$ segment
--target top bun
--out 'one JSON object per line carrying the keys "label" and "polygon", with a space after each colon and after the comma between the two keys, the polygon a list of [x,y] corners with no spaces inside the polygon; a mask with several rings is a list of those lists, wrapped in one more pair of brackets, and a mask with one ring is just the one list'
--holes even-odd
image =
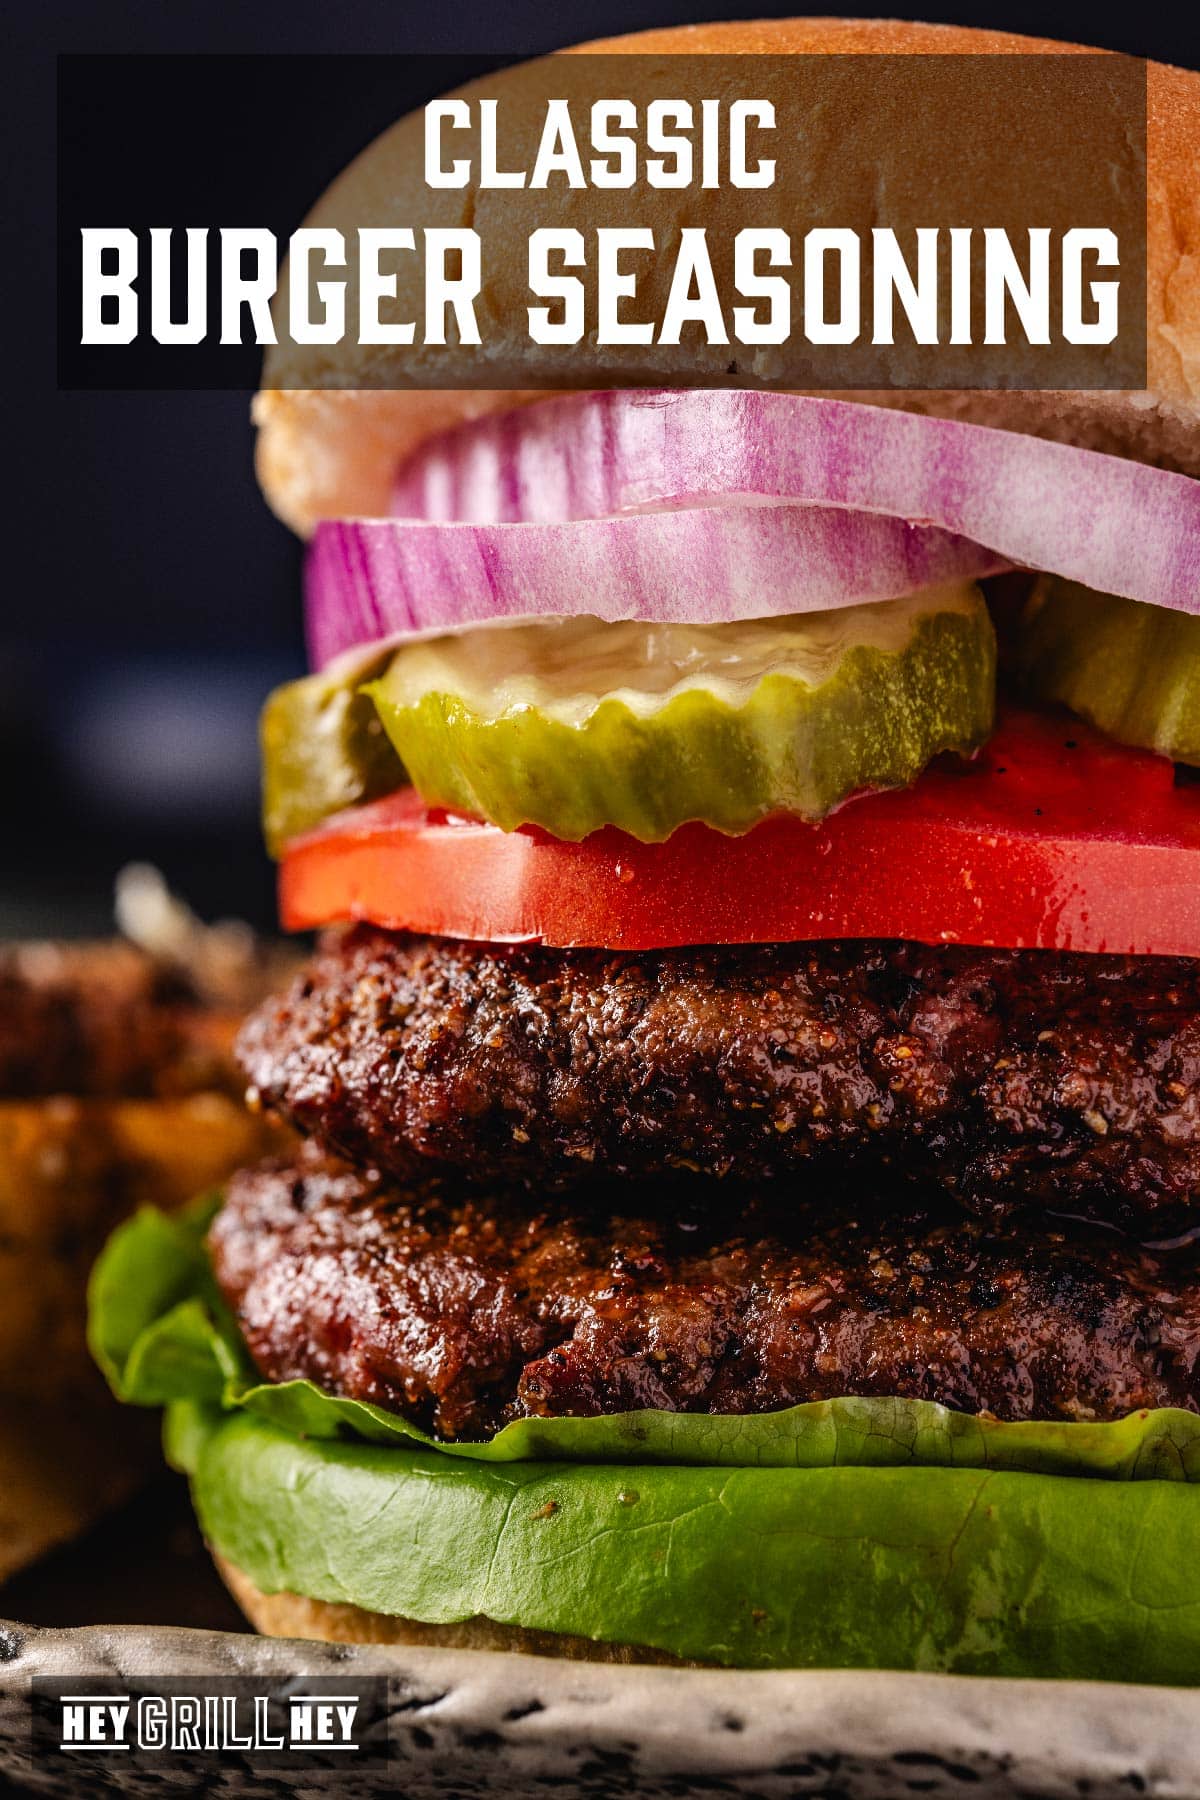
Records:
{"label": "top bun", "polygon": [[[1200,475],[1200,82],[1200,74],[1148,63],[1147,388],[1140,391],[897,390],[838,394],[843,398],[960,418],[1073,443]],[[542,398],[538,391],[382,389],[390,349],[337,346],[282,346],[266,355],[264,379],[288,386],[265,388],[255,399],[258,474],[268,501],[281,518],[304,536],[324,517],[386,515],[395,470],[424,439],[459,422]],[[893,21],[808,18],[720,23],[661,29],[579,45],[577,51],[631,54],[963,54],[1086,53],[1085,48],[999,31]],[[360,219],[411,216],[419,193],[425,208],[421,116],[411,114],[375,140],[329,189],[306,222],[351,231]],[[518,94],[523,78],[518,66],[463,91]],[[455,223],[475,201],[469,188],[452,194]],[[507,306],[503,269],[490,298],[500,312]],[[414,350],[405,349],[405,368],[414,369]]]}

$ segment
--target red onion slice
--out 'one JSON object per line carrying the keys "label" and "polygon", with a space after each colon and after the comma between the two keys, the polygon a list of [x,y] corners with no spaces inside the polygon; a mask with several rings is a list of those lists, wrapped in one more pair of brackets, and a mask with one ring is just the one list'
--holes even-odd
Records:
{"label": "red onion slice", "polygon": [[849,509],[930,524],[992,548],[1011,562],[1069,577],[1093,588],[1183,611],[1200,612],[1200,481],[1124,459],[994,428],[835,400],[748,391],[614,391],[544,401],[487,418],[431,441],[400,471],[393,510],[400,515],[435,520],[546,522],[700,503],[786,501]]}
{"label": "red onion slice", "polygon": [[309,654],[318,668],[344,651],[393,638],[509,619],[584,612],[608,620],[708,623],[819,610],[900,596],[943,581],[979,578],[1007,566],[996,554],[961,538],[898,519],[826,508],[779,506],[690,508],[554,524],[447,525],[395,520],[334,521],[317,527],[305,572]]}

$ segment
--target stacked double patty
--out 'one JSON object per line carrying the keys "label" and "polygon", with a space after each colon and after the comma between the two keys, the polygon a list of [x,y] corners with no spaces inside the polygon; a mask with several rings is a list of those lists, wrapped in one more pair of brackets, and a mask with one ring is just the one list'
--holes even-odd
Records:
{"label": "stacked double patty", "polygon": [[755,1413],[840,1394],[912,1396],[1003,1419],[1112,1420],[1140,1407],[1200,1407],[1200,961],[860,942],[628,953],[464,944],[362,927],[328,936],[293,986],[248,1021],[238,1051],[253,1095],[310,1136],[302,1155],[236,1176],[210,1239],[218,1280],[266,1379],[310,1378],[329,1392],[379,1403],[446,1437],[478,1437],[519,1416],[591,1415],[650,1407],[706,1413]]}

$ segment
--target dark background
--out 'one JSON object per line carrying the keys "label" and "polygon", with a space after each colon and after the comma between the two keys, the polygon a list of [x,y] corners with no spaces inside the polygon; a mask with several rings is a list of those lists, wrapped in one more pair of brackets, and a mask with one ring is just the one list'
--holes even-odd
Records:
{"label": "dark background", "polygon": [[[55,54],[69,52],[403,52],[515,58],[599,34],[709,18],[794,14],[796,6],[695,0],[579,0],[431,6],[369,0],[272,0],[237,9],[177,0],[24,8],[0,125],[11,196],[4,268],[8,553],[0,616],[0,935],[106,930],[113,873],[128,858],[152,859],[205,916],[236,913],[270,924],[272,874],[257,842],[256,708],[267,688],[302,671],[298,546],[266,510],[254,485],[247,394],[58,393],[55,386]],[[415,62],[402,92],[392,79],[351,88],[330,72],[328,114],[316,117],[285,84],[271,83],[232,106],[214,93],[209,152],[219,178],[246,192],[247,212],[289,230],[344,163],[396,117],[428,97],[429,65]],[[1103,13],[1093,4],[1033,5],[1026,0],[940,6],[920,0],[921,17],[1049,35],[1195,66],[1200,60],[1200,28],[1177,3]],[[85,135],[104,114],[101,96],[62,123]],[[261,214],[248,202],[269,196]]]}

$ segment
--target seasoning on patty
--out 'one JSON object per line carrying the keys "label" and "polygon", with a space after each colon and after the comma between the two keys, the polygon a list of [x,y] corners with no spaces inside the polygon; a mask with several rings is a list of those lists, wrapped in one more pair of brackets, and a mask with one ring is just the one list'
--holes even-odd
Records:
{"label": "seasoning on patty", "polygon": [[671,1169],[745,1181],[788,1178],[818,1196],[824,1182],[889,1178],[952,1194],[976,1211],[1015,1199],[1118,1224],[1155,1239],[1186,1231],[1200,1216],[1200,961],[862,942],[686,949],[643,955],[463,944],[362,928],[332,937],[287,991],[261,1008],[243,1031],[238,1048],[248,1079],[265,1102],[351,1159],[402,1175],[436,1166],[568,1184],[602,1172],[645,1178]]}
{"label": "seasoning on patty", "polygon": [[1107,1419],[1155,1405],[1200,1409],[1200,1247],[1154,1254],[1099,1228],[1011,1215],[987,1223],[931,1210],[910,1213],[781,1208],[778,1190],[739,1189],[737,1225],[676,1206],[677,1192],[603,1186],[568,1199],[466,1192],[458,1181],[405,1188],[334,1162],[311,1145],[298,1162],[275,1161],[234,1177],[209,1237],[217,1276],[262,1373],[271,1382],[306,1376],[327,1391],[392,1408],[447,1436],[481,1436],[514,1416],[617,1413],[646,1407],[746,1415],[841,1395],[901,1395],[1007,1419]]}

